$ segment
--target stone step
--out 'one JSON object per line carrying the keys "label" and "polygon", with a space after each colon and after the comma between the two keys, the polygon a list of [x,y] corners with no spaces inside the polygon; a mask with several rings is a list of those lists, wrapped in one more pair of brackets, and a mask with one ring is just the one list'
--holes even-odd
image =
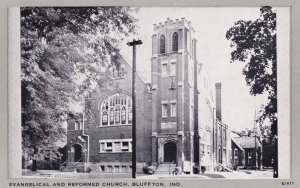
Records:
{"label": "stone step", "polygon": [[83,165],[83,162],[76,162],[78,163],[74,162],[70,162],[66,165],[68,166],[63,167],[62,172],[73,172],[74,171],[76,167]]}
{"label": "stone step", "polygon": [[72,167],[68,166],[64,168],[63,167],[62,172],[73,172],[74,171],[76,167]]}
{"label": "stone step", "polygon": [[173,174],[172,173],[174,170],[176,166],[176,164],[160,164],[155,172],[155,174],[167,174],[165,175],[169,174]]}

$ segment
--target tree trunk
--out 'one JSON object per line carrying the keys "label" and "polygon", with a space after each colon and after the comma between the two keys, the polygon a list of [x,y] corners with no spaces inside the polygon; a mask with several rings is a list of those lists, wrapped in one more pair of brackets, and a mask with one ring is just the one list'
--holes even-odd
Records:
{"label": "tree trunk", "polygon": [[275,152],[274,159],[274,169],[273,178],[278,178],[278,140],[279,139],[275,138],[275,150],[274,154]]}
{"label": "tree trunk", "polygon": [[35,146],[34,148],[34,153],[33,154],[32,163],[31,170],[33,171],[37,171],[37,154],[38,150]]}

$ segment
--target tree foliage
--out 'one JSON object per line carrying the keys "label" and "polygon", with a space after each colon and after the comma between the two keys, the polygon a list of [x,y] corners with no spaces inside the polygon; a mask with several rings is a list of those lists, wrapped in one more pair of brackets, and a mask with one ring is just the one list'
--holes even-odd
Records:
{"label": "tree foliage", "polygon": [[265,6],[260,8],[260,16],[257,20],[249,21],[240,20],[236,22],[234,26],[229,29],[226,34],[226,38],[231,41],[231,45],[234,49],[231,54],[231,62],[236,61],[240,61],[246,63],[242,73],[245,77],[246,82],[250,87],[250,93],[253,95],[268,93],[268,100],[267,104],[263,105],[260,111],[260,114],[257,120],[260,124],[262,129],[265,122],[270,122],[271,126],[271,130],[267,137],[264,138],[263,142],[265,155],[266,153],[270,159],[274,159],[274,177],[278,177],[278,160],[277,117],[277,69],[276,34],[277,33],[276,26],[276,13],[271,7]]}
{"label": "tree foliage", "polygon": [[262,108],[258,120],[262,125],[266,120],[270,122],[272,126],[272,131],[273,135],[277,135],[277,64],[276,41],[276,12],[270,7],[260,7],[260,16],[257,20],[249,21],[240,20],[236,22],[234,26],[229,29],[226,34],[226,38],[231,41],[231,47],[235,49],[231,52],[231,62],[237,61],[244,62],[245,66],[242,73],[245,77],[246,82],[250,87],[250,93],[253,95],[268,93],[268,102]]}
{"label": "tree foliage", "polygon": [[63,125],[70,111],[69,107],[70,103],[79,102],[91,91],[95,84],[102,85],[110,79],[110,74],[109,69],[119,56],[119,45],[123,38],[135,32],[136,27],[135,23],[136,21],[135,14],[139,9],[124,7],[80,7],[76,8],[68,7],[23,7],[21,10],[21,69],[22,73],[21,78],[22,106],[22,142],[23,148],[29,152],[37,153],[38,150],[51,147],[55,142],[63,137],[65,130]]}

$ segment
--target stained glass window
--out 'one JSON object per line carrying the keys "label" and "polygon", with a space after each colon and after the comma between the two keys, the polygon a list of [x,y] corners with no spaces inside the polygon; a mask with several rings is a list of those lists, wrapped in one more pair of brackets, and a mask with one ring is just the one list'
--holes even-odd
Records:
{"label": "stained glass window", "polygon": [[130,97],[129,96],[122,93],[117,93],[109,97],[101,103],[100,112],[100,118],[101,118],[100,122],[100,126],[105,126],[120,125],[131,124],[132,122],[132,101]]}

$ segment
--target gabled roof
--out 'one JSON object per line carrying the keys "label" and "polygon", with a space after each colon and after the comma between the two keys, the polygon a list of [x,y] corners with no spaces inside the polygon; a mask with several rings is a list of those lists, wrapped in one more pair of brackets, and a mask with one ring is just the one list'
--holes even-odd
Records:
{"label": "gabled roof", "polygon": [[243,146],[239,146],[241,145],[234,139],[236,138],[232,138],[232,140],[240,149],[240,150],[244,151],[245,150],[241,147]]}
{"label": "gabled roof", "polygon": [[[236,137],[234,138],[237,143],[243,148],[245,149],[246,148],[250,148],[261,147],[260,141],[259,141],[257,137],[248,137],[244,136],[242,137]],[[256,144],[255,146],[255,142],[256,140]]]}

